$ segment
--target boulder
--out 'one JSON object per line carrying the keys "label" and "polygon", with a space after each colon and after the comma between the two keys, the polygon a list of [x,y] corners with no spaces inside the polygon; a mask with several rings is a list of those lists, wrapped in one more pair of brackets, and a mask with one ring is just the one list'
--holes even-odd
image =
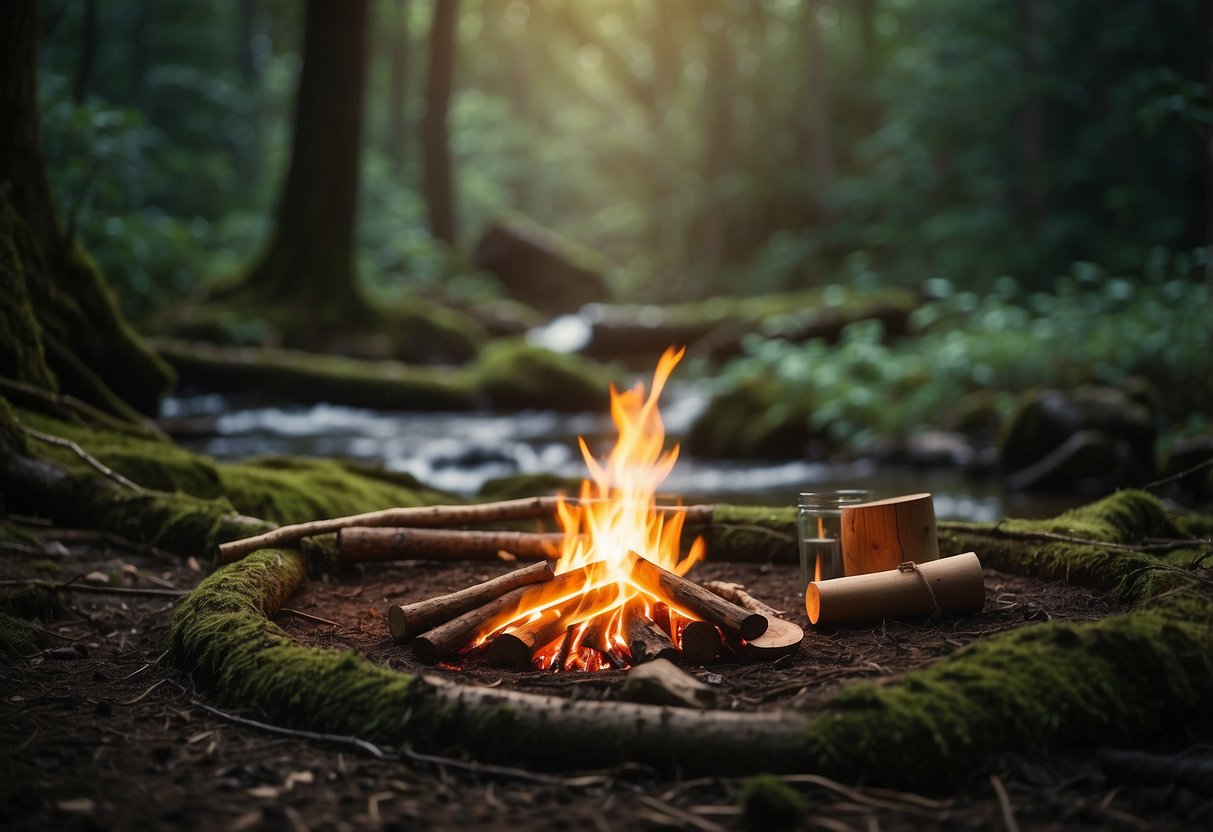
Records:
{"label": "boulder", "polygon": [[478,243],[472,256],[472,265],[494,275],[502,282],[509,296],[546,313],[557,314],[575,311],[586,303],[606,300],[608,292],[605,276],[606,264],[598,255],[521,216],[507,215],[496,220],[487,230]]}
{"label": "boulder", "polygon": [[1156,467],[1157,415],[1140,392],[1100,386],[1086,386],[1068,390],[1043,390],[1026,395],[1008,423],[999,448],[1001,465],[1009,486],[1019,490],[1077,490],[1096,493],[1144,483],[1152,477]]}

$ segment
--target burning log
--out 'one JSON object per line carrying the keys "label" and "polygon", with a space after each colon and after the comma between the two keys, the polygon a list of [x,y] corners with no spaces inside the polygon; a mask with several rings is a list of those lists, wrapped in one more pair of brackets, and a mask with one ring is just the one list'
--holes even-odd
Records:
{"label": "burning log", "polygon": [[412,643],[414,653],[422,662],[433,663],[443,656],[455,653],[479,637],[487,635],[508,624],[521,613],[529,609],[541,609],[576,595],[603,579],[605,563],[595,562],[561,574],[543,583],[520,587],[444,623],[415,638]]}
{"label": "burning log", "polygon": [[526,559],[554,559],[559,557],[563,533],[530,533],[514,531],[474,531],[399,527],[391,528],[369,527],[349,527],[338,531],[338,547],[343,559],[352,562],[372,562],[419,558],[492,558],[502,550]]}
{"label": "burning log", "polygon": [[534,654],[557,639],[567,627],[604,612],[618,602],[619,586],[612,584],[547,608],[533,620],[511,627],[493,639],[486,652],[486,660],[494,666],[521,671],[531,667]]}
{"label": "burning log", "polygon": [[719,629],[709,622],[691,620],[682,628],[681,639],[682,656],[687,666],[704,666],[712,663],[720,657],[724,639]]}
{"label": "burning log", "polygon": [[396,605],[389,607],[387,616],[390,631],[394,640],[401,641],[415,636],[465,613],[475,609],[518,588],[551,580],[554,576],[551,565],[545,560],[453,593],[406,605]]}
{"label": "burning log", "polygon": [[643,615],[637,604],[633,603],[628,605],[624,612],[624,625],[628,649],[632,658],[632,664],[635,665],[661,658],[674,662],[680,661],[681,655],[671,639],[651,620]]}
{"label": "burning log", "polygon": [[660,598],[666,598],[678,605],[693,612],[705,620],[747,640],[760,636],[767,629],[767,620],[764,615],[751,612],[680,576],[666,570],[630,551],[629,556],[635,556],[630,575],[633,584],[647,592]]}

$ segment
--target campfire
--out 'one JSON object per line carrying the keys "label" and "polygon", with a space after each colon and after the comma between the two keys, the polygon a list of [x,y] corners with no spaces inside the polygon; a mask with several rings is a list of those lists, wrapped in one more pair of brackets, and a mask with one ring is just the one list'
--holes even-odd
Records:
{"label": "campfire", "polygon": [[[685,577],[707,549],[699,536],[683,551],[684,526],[712,522],[712,506],[659,505],[658,490],[677,462],[678,446],[668,449],[657,401],[684,351],[669,349],[661,356],[648,391],[641,382],[624,392],[611,387],[611,416],[619,434],[615,445],[603,460],[596,459],[583,438],[579,444],[589,472],[576,498],[538,497],[484,504],[401,508],[287,526],[220,546],[220,560],[231,561],[255,549],[337,531],[340,556],[349,563],[423,557],[483,557],[536,558],[537,563],[447,595],[388,608],[388,626],[395,641],[409,641],[419,660],[453,667],[468,654],[482,655],[491,665],[518,670],[591,671],[634,666],[660,657],[698,667],[725,656],[774,658],[795,650],[804,636],[801,629],[736,585],[718,582],[699,585]],[[560,533],[472,530],[465,527],[530,518],[556,519]]]}
{"label": "campfire", "polygon": [[[559,556],[548,578],[542,564],[504,576],[512,580],[537,579],[414,639],[414,648],[422,658],[436,660],[455,652],[482,649],[489,664],[519,670],[597,670],[634,665],[659,657],[703,665],[718,656],[730,639],[738,650],[767,631],[768,616],[729,601],[683,577],[704,554],[704,541],[697,536],[683,556],[682,534],[687,512],[679,506],[659,507],[656,493],[678,459],[678,446],[665,450],[665,433],[657,402],[683,351],[670,349],[661,356],[648,393],[641,383],[623,392],[611,388],[611,415],[619,437],[605,460],[596,459],[583,438],[579,445],[589,471],[576,500],[558,500],[554,509],[560,526]],[[407,608],[399,608],[400,629],[406,628]]]}

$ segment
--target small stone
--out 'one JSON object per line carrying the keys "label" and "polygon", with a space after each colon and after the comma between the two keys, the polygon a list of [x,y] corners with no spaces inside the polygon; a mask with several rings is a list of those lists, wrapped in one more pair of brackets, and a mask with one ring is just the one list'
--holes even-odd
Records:
{"label": "small stone", "polygon": [[76,814],[90,814],[94,812],[96,808],[96,803],[91,799],[83,797],[77,797],[57,801],[56,805],[59,810],[64,812]]}
{"label": "small stone", "polygon": [[681,670],[668,660],[658,659],[637,666],[629,671],[620,695],[623,700],[639,703],[701,709],[711,708],[715,703],[715,693],[712,688]]}

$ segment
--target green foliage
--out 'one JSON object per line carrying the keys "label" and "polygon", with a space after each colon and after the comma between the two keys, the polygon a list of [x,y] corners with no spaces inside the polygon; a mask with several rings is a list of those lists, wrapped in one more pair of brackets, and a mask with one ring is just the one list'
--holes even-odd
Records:
{"label": "green foliage", "polygon": [[[1150,284],[1109,276],[1091,264],[1080,264],[1057,281],[1055,293],[1024,292],[1007,277],[995,292],[982,296],[957,289],[940,278],[926,285],[937,297],[923,304],[912,316],[912,337],[890,341],[877,321],[849,325],[836,346],[817,340],[804,345],[754,338],[748,342],[748,355],[731,363],[724,374],[724,400],[761,379],[780,388],[785,402],[803,400],[814,404],[802,414],[811,430],[826,432],[837,443],[860,449],[878,437],[898,437],[914,429],[958,420],[966,393],[992,394],[993,408],[1008,413],[1018,392],[1037,386],[1066,387],[1086,383],[1117,385],[1139,375],[1167,393],[1168,418],[1177,426],[1213,406],[1208,380],[1213,378],[1213,334],[1206,317],[1213,300],[1213,288],[1185,276],[1169,276]],[[755,402],[750,413],[756,419],[765,411]],[[1201,256],[1174,260],[1203,264]]]}

